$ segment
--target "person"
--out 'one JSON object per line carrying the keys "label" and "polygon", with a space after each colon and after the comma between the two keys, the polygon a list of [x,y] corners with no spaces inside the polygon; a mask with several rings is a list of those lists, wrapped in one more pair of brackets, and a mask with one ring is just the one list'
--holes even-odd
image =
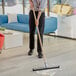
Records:
{"label": "person", "polygon": [[[35,40],[34,41],[35,29],[37,25],[39,29],[39,30],[42,43],[43,45],[43,35],[44,31],[45,19],[45,9],[47,6],[47,0],[29,0],[30,6],[29,19],[29,27],[30,31],[29,38],[29,45],[30,51],[29,49],[28,55],[30,55],[30,57],[33,53],[34,48],[35,44],[34,42]],[[40,42],[38,37],[38,33],[37,36],[37,46],[38,58],[42,58],[43,56],[41,47]],[[35,20],[33,12],[33,8],[35,10],[36,18],[36,22]]]}

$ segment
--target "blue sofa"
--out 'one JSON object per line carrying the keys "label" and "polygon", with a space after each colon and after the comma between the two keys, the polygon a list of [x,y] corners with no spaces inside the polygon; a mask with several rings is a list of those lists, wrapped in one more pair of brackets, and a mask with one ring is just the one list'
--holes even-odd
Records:
{"label": "blue sofa", "polygon": [[[6,15],[0,15],[0,26],[3,27],[4,27],[8,29],[20,31],[25,32],[29,32],[29,16],[24,14],[17,14],[17,21],[19,22],[16,22],[8,23],[8,16]],[[57,18],[53,17],[47,17],[49,18],[45,18],[45,25],[44,34],[49,34],[47,33],[54,32],[57,28]]]}

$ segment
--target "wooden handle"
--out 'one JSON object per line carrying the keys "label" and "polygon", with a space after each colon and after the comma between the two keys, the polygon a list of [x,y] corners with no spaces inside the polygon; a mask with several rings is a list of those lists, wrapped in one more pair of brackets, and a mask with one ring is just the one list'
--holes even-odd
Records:
{"label": "wooden handle", "polygon": [[[43,56],[43,60],[44,60],[45,67],[47,67],[47,61],[45,56],[43,52],[43,48],[41,39],[40,34],[38,27],[37,25],[36,27],[39,39],[42,52]],[[36,22],[36,17],[34,9],[33,8],[33,12],[35,20]]]}

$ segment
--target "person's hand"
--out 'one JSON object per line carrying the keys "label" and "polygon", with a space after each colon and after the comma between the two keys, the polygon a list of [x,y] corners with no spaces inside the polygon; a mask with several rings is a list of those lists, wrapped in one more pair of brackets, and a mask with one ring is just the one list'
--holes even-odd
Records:
{"label": "person's hand", "polygon": [[37,18],[35,22],[36,26],[40,25],[39,24],[39,20]]}
{"label": "person's hand", "polygon": [[38,12],[38,14],[37,18],[35,22],[36,26],[40,25],[39,24],[39,20],[42,12],[40,12],[42,11]]}

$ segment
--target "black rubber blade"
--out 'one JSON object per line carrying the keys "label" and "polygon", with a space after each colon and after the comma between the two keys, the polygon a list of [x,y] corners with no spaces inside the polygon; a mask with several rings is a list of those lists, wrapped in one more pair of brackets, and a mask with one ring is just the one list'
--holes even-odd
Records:
{"label": "black rubber blade", "polygon": [[48,67],[36,69],[33,68],[32,70],[34,71],[38,71],[47,70],[52,69],[56,69],[60,68],[60,66],[57,66],[53,67]]}

